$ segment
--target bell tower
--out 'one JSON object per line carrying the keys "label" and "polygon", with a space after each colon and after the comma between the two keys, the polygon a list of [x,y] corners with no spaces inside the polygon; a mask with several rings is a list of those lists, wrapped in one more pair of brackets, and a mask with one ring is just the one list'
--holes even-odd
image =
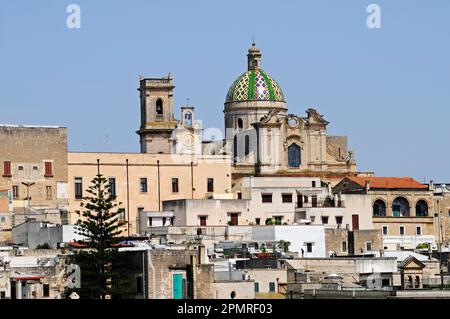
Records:
{"label": "bell tower", "polygon": [[175,88],[170,72],[167,77],[159,78],[140,78],[140,86],[137,90],[140,92],[141,114],[141,122],[140,129],[136,132],[140,137],[140,149],[141,153],[171,153],[173,145],[172,134],[177,125],[177,121],[174,116],[173,109],[173,89]]}

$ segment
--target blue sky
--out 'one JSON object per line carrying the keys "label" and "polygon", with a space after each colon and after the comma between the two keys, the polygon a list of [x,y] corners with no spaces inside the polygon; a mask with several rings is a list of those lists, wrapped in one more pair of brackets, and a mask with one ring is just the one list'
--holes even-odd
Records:
{"label": "blue sky", "polygon": [[[405,0],[369,1],[358,0],[270,1],[182,1],[42,0],[38,1],[0,0],[0,123],[56,125],[68,126],[69,132],[69,150],[80,151],[138,151],[139,99],[137,88],[139,75],[150,77],[164,76],[170,71],[174,75],[176,115],[188,96],[205,127],[223,127],[223,104],[227,90],[235,78],[246,69],[246,52],[254,36],[263,54],[263,67],[283,88],[290,112],[303,115],[307,108],[314,107],[330,121],[329,133],[348,135],[350,148],[354,150],[360,171],[373,171],[379,176],[413,176],[421,181],[425,178],[450,183],[450,124],[450,0],[420,1]],[[81,6],[81,29],[68,29],[66,25],[66,8],[71,2]],[[381,7],[381,29],[370,29],[366,27],[367,7],[372,2]]]}

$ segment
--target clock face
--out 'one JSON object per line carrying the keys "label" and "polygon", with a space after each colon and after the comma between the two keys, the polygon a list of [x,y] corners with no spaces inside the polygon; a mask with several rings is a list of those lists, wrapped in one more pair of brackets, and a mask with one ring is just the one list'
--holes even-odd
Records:
{"label": "clock face", "polygon": [[288,125],[291,127],[296,127],[298,123],[298,120],[295,118],[292,117],[288,119]]}
{"label": "clock face", "polygon": [[192,134],[188,134],[184,136],[184,145],[190,147],[194,144],[194,136]]}

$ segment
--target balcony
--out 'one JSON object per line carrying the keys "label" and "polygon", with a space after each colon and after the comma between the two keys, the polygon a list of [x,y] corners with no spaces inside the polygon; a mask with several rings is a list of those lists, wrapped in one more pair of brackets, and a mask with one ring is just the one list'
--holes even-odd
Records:
{"label": "balcony", "polygon": [[320,208],[320,209],[327,208],[345,208],[345,201],[334,201],[324,200],[320,200],[316,202],[314,202],[314,201],[306,203],[296,202],[295,205],[295,212],[298,212],[305,211],[305,209],[309,209]]}

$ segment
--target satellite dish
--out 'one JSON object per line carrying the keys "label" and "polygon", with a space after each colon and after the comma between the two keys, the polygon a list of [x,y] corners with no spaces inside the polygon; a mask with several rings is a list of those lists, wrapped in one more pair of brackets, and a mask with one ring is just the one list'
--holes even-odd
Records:
{"label": "satellite dish", "polygon": [[80,297],[76,292],[72,292],[69,296],[69,299],[80,299]]}

